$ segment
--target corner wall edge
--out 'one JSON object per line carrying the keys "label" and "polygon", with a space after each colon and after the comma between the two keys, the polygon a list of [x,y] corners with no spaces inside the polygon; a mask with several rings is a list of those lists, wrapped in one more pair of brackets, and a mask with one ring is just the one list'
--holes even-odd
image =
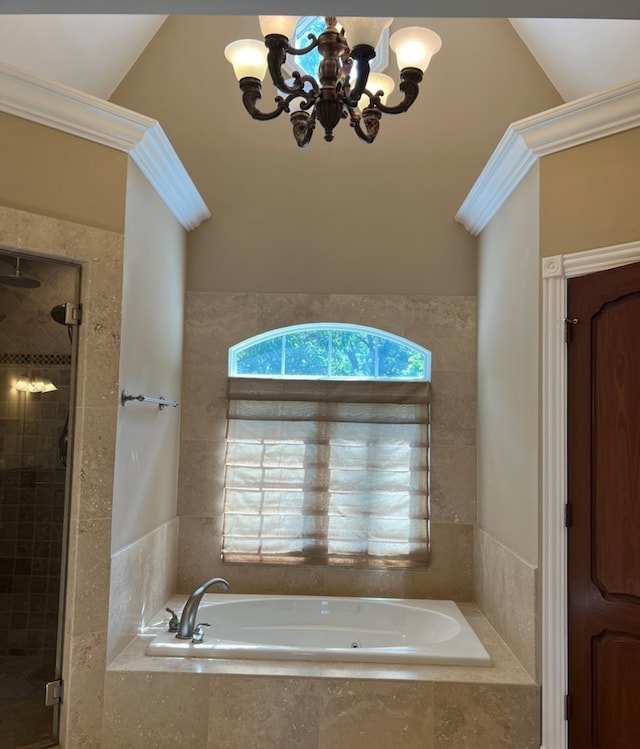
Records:
{"label": "corner wall edge", "polygon": [[640,126],[640,79],[604,92],[584,97],[516,122],[510,125],[455,216],[456,220],[476,236],[484,229],[535,163],[542,157],[598,139],[613,135]]}
{"label": "corner wall edge", "polygon": [[182,226],[187,230],[195,228],[211,214],[161,127],[157,121],[117,105],[55,82],[45,80],[7,64],[0,63],[0,111],[127,153],[137,165]]}

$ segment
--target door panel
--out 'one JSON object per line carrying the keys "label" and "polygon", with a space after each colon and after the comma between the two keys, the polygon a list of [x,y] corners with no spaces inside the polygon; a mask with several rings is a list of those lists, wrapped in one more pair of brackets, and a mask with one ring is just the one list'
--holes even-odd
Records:
{"label": "door panel", "polygon": [[593,446],[593,475],[594,579],[606,599],[640,598],[640,438],[640,359],[638,351],[640,320],[640,294],[631,294],[607,304],[594,316],[592,324],[593,374],[592,396],[594,409],[592,442]]}
{"label": "door panel", "polygon": [[[640,711],[638,707],[638,699],[636,675],[640,670],[640,639],[619,633],[606,632],[595,638],[593,643],[594,678],[594,706],[592,712],[594,719],[595,746],[605,749],[637,746],[640,741]],[[628,736],[633,736],[635,743],[622,744],[619,730],[623,725]]]}
{"label": "door panel", "polygon": [[640,741],[640,263],[572,279],[568,283],[568,317],[577,319],[568,348],[568,501],[572,510],[572,522],[568,532],[568,630],[570,716],[569,723],[569,749],[638,749]]}

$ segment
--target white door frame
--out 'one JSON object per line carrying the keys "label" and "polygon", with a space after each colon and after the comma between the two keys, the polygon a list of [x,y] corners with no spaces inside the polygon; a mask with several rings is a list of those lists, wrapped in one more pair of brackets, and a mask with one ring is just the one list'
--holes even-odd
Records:
{"label": "white door frame", "polygon": [[564,714],[565,695],[567,691],[567,584],[566,529],[564,525],[564,511],[567,495],[566,426],[567,398],[565,327],[567,288],[567,279],[640,261],[640,241],[577,253],[544,258],[542,264],[542,439],[541,447],[542,477],[542,738],[541,749],[567,749],[567,725]]}

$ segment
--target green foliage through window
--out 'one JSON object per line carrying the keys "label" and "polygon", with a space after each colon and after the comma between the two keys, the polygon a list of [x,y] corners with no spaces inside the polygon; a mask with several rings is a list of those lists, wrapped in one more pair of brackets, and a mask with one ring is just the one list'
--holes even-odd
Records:
{"label": "green foliage through window", "polygon": [[430,379],[430,352],[410,341],[386,332],[363,326],[326,323],[318,323],[277,329],[244,341],[232,347],[229,352],[229,375],[237,376],[293,377],[310,379],[425,380]]}

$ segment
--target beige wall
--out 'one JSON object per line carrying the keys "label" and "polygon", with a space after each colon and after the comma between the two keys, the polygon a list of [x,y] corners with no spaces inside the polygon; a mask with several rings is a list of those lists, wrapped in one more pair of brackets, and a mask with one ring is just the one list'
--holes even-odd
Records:
{"label": "beige wall", "polygon": [[[562,102],[507,20],[434,19],[402,19],[402,25],[427,24],[442,35],[444,45],[426,73],[420,96],[408,114],[384,117],[377,141],[372,146],[359,142],[346,121],[339,124],[333,144],[325,143],[318,128],[308,149],[297,149],[286,116],[267,123],[254,122],[243,108],[237,82],[222,53],[225,45],[235,39],[259,34],[257,18],[172,16],[168,19],[116,91],[111,100],[158,119],[214,215],[189,236],[188,289],[195,290],[330,293],[421,294],[475,294],[476,241],[452,218],[509,123]],[[265,86],[265,109],[271,106]]]}
{"label": "beige wall", "polygon": [[[135,165],[130,164],[127,181],[127,207],[125,230],[119,387],[135,395],[142,394],[180,400],[181,386],[186,232]],[[114,488],[112,547],[114,551],[138,539],[174,518],[176,513],[177,459],[179,446],[180,408],[166,408],[161,411],[154,405],[135,402],[119,409],[118,418]]]}
{"label": "beige wall", "polygon": [[0,204],[104,229],[122,232],[124,223],[125,191],[127,155],[104,146],[4,113],[0,113]]}
{"label": "beige wall", "polygon": [[534,679],[537,669],[536,625],[539,491],[538,477],[539,463],[539,356],[538,352],[539,318],[539,169],[535,165],[479,237],[478,310],[478,354],[477,523],[474,536],[474,600]]}
{"label": "beige wall", "polygon": [[479,239],[478,313],[478,526],[528,562],[536,565],[538,557],[538,409],[539,227],[539,169],[534,167],[483,232]]}
{"label": "beige wall", "polygon": [[541,193],[540,206],[540,254],[544,257],[615,245],[638,240],[640,236],[640,127],[545,157],[540,164]]}
{"label": "beige wall", "polygon": [[[107,655],[108,664],[140,630],[176,589],[178,522],[176,517],[177,485],[181,409],[168,407],[160,411],[156,405],[134,402],[118,409],[111,544],[111,574]],[[125,225],[119,389],[127,388],[132,393],[181,400],[186,232],[136,166],[130,162],[127,179],[127,209]]]}

